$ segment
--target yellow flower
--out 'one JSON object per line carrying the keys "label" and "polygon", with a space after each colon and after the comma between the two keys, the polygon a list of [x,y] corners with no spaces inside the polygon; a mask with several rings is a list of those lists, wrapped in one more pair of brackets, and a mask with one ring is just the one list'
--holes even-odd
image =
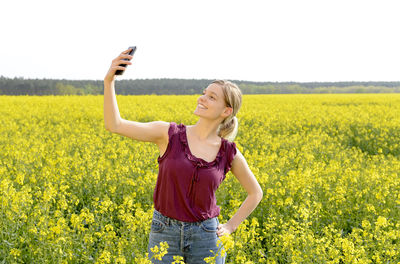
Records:
{"label": "yellow flower", "polygon": [[10,251],[10,255],[14,257],[15,258],[19,257],[21,255],[21,251],[20,249],[12,248]]}
{"label": "yellow flower", "polygon": [[173,260],[175,260],[170,264],[185,264],[184,260],[183,262],[184,258],[181,256],[173,256]]}
{"label": "yellow flower", "polygon": [[375,223],[377,227],[386,227],[387,225],[387,219],[385,217],[379,216],[376,222]]}
{"label": "yellow flower", "polygon": [[116,261],[116,263],[122,264],[126,264],[126,260],[125,257],[121,256],[117,257],[115,261]]}
{"label": "yellow flower", "polygon": [[158,260],[162,260],[163,256],[169,252],[167,250],[169,247],[168,243],[164,241],[165,242],[160,242],[160,247],[159,247],[156,245],[149,249],[155,254],[151,257]]}

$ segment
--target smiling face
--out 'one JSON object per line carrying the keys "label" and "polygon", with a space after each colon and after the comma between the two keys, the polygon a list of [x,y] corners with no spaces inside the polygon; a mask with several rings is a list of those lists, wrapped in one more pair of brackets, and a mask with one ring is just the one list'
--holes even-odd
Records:
{"label": "smiling face", "polygon": [[232,113],[232,108],[226,106],[224,95],[222,88],[219,84],[212,83],[203,91],[203,95],[200,96],[197,101],[197,106],[194,112],[195,115],[205,118],[214,120],[221,119],[221,121]]}

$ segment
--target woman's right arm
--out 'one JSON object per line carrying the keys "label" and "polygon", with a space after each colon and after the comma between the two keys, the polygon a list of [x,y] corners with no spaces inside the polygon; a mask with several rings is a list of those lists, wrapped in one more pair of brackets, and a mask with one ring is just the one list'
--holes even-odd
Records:
{"label": "woman's right arm", "polygon": [[164,121],[155,121],[144,123],[122,119],[120,116],[115,93],[115,73],[117,69],[126,70],[126,68],[118,65],[123,64],[133,64],[129,61],[123,60],[123,58],[131,59],[134,57],[127,54],[129,49],[122,52],[118,57],[113,60],[109,70],[104,79],[104,115],[105,129],[113,133],[116,133],[136,140],[156,143],[158,145],[168,142],[168,135],[169,123]]}

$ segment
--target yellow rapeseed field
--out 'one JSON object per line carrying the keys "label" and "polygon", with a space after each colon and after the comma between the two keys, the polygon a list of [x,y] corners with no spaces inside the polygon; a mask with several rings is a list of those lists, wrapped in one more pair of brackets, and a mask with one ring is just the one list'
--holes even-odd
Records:
{"label": "yellow rapeseed field", "polygon": [[[255,211],[229,236],[223,239],[228,256],[227,263],[400,263],[400,94],[350,94],[304,95],[244,95],[242,107],[238,113],[239,127],[236,143],[264,191],[263,199]],[[0,263],[145,263],[149,231],[153,210],[152,196],[158,172],[158,148],[151,143],[136,141],[105,131],[103,115],[103,96],[17,96],[1,96],[0,101],[0,204]],[[117,96],[121,118],[144,122],[160,120],[191,125],[199,118],[193,114],[198,96]],[[246,193],[230,171],[217,192],[217,201],[221,208],[220,222],[224,223],[232,216],[246,197]],[[161,257],[169,247],[163,244],[153,249]],[[177,256],[175,263],[184,263]]]}

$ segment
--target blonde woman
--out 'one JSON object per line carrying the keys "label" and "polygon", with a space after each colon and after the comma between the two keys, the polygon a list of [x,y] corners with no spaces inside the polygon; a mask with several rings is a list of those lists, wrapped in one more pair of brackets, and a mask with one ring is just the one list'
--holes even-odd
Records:
{"label": "blonde woman", "polygon": [[[238,124],[236,115],[240,108],[242,100],[242,94],[238,86],[228,81],[216,80],[209,84],[197,101],[197,106],[193,113],[199,117],[197,122],[193,125],[176,124],[175,122],[155,121],[146,123],[126,120],[120,117],[114,90],[114,82],[116,69],[125,70],[120,64],[133,64],[123,59],[131,60],[133,56],[127,54],[130,49],[124,51],[114,59],[104,79],[104,115],[105,127],[108,131],[140,141],[156,143],[160,153],[158,158],[159,172],[153,196],[154,210],[149,237],[148,252],[150,258],[153,254],[149,249],[165,240],[169,244],[168,252],[161,261],[152,260],[156,263],[172,263],[174,255],[181,255],[186,263],[205,263],[204,258],[212,255],[210,251],[218,252],[217,241],[219,237],[234,232],[241,222],[248,217],[262,199],[263,193],[261,188],[243,156],[237,148],[233,140],[237,134]],[[232,172],[248,194],[241,206],[228,222],[220,224],[217,217],[221,209],[216,205],[215,191],[224,179],[228,170]],[[225,263],[225,256],[219,256],[216,263]]]}

